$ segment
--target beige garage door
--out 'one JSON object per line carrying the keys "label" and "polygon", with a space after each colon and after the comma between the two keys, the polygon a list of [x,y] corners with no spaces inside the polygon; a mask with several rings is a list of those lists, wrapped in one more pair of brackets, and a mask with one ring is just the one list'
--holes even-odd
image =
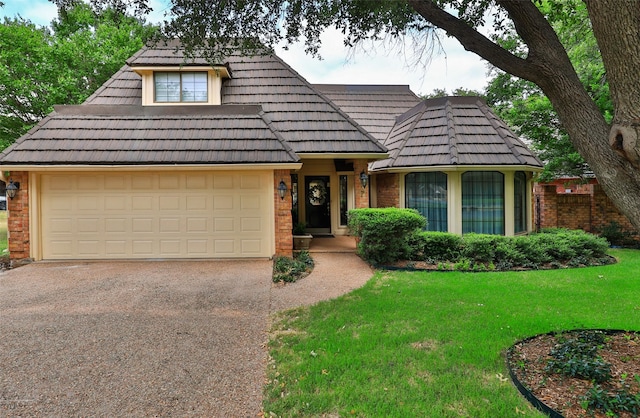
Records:
{"label": "beige garage door", "polygon": [[208,172],[186,173],[144,173],[93,174],[42,174],[41,179],[41,215],[42,234],[41,238],[43,259],[118,259],[141,258],[212,258],[267,257],[272,254],[272,209],[273,205],[272,174],[268,172]]}

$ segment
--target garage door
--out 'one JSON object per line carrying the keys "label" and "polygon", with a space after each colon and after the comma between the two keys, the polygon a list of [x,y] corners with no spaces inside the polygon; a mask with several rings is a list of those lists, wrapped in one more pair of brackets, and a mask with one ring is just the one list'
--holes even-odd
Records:
{"label": "garage door", "polygon": [[43,259],[118,259],[141,258],[214,258],[267,257],[272,254],[273,233],[272,228],[273,199],[272,172],[145,173],[115,174],[42,174],[41,179],[41,216],[42,234],[41,238]]}

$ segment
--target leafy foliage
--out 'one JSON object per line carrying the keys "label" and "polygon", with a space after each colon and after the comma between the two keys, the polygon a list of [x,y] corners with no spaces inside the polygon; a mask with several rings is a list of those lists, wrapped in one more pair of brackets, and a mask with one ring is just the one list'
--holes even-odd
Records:
{"label": "leafy foliage", "polygon": [[598,384],[594,385],[582,398],[581,404],[584,409],[601,410],[608,416],[617,416],[617,412],[630,412],[635,418],[640,412],[640,393],[631,393],[627,383],[622,381],[622,388],[612,393],[611,393]]}
{"label": "leafy foliage", "polygon": [[[545,168],[539,178],[543,181],[549,181],[561,176],[583,177],[590,174],[590,169],[571,142],[568,135],[550,101],[538,86],[531,82],[517,78],[492,66],[491,72],[492,76],[486,89],[487,100],[501,118],[509,124],[517,134],[530,141],[540,157],[545,163]],[[539,7],[555,28],[586,90],[608,121],[612,118],[613,108],[605,73],[597,43],[590,26],[587,11],[584,3],[571,0],[554,3],[548,2],[541,2]],[[500,45],[518,55],[525,55],[525,49],[513,26],[509,25],[498,35],[494,36],[494,40]]]}
{"label": "leafy foliage", "polygon": [[12,19],[6,18],[0,26],[0,150],[7,147],[53,110],[53,104],[80,104],[121,67],[123,62],[135,52],[156,33],[157,29],[141,20],[110,8],[96,9],[80,1],[72,1],[59,9],[59,17],[52,22],[51,28],[39,27],[27,20],[17,17]]}
{"label": "leafy foliage", "polygon": [[292,259],[291,257],[279,256],[274,258],[273,267],[273,275],[272,279],[274,283],[285,282],[294,282],[307,275],[314,268],[314,262],[308,251],[299,251]]}
{"label": "leafy foliage", "polygon": [[357,246],[357,253],[365,260],[374,264],[390,263],[405,257],[409,250],[407,239],[408,236],[426,225],[426,219],[414,209],[384,208],[380,209],[353,209],[348,212],[348,225],[352,233],[360,240]]}
{"label": "leafy foliage", "polygon": [[419,231],[407,236],[409,252],[407,257],[414,261],[426,261],[430,263],[442,263],[445,270],[451,262],[455,269],[480,271],[489,270],[510,270],[516,268],[536,269],[548,265],[559,267],[567,264],[573,267],[598,264],[607,264],[611,262],[606,253],[609,245],[605,239],[580,230],[548,229],[541,233],[514,237],[480,234],[467,234],[461,237],[455,234],[439,232]]}
{"label": "leafy foliage", "polygon": [[547,364],[546,370],[551,373],[559,373],[567,376],[590,380],[601,383],[611,379],[611,365],[603,360],[598,354],[598,350],[605,342],[605,334],[600,331],[581,331],[574,337],[568,338],[553,348],[550,354],[552,358]]}

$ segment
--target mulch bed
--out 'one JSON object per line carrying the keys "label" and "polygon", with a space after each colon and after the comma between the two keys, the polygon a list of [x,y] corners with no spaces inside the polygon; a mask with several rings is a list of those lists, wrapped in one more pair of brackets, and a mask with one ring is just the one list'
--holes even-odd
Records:
{"label": "mulch bed", "polygon": [[[507,360],[512,372],[524,387],[530,391],[537,399],[566,418],[583,417],[594,417],[603,418],[612,416],[600,410],[585,410],[581,404],[581,398],[594,386],[591,381],[545,371],[545,367],[552,358],[549,352],[559,343],[555,335],[545,334],[528,339],[514,345],[507,355]],[[640,385],[636,377],[640,377],[640,333],[635,332],[607,331],[607,342],[598,352],[602,359],[611,364],[611,370],[612,378],[600,385],[611,395],[622,389],[622,379],[628,386],[624,389],[631,394],[640,394]],[[630,412],[617,412],[617,416],[624,418],[638,416]]]}

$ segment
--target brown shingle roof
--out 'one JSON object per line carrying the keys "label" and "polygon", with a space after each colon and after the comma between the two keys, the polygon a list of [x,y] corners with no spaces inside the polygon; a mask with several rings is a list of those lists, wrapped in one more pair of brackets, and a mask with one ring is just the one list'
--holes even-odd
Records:
{"label": "brown shingle roof", "polygon": [[502,166],[507,165],[526,166],[538,168],[542,167],[542,163],[490,109],[483,100],[476,97],[445,97],[424,101],[398,118],[396,123],[385,142],[385,146],[389,149],[390,155],[388,159],[377,161],[372,164],[372,170],[382,170],[425,166],[429,167],[459,165],[473,165]]}
{"label": "brown shingle roof", "polygon": [[347,85],[325,84],[314,84],[313,86],[329,98],[360,125],[381,142],[385,140],[395,123],[396,117],[411,109],[422,100],[409,89],[409,85]]}
{"label": "brown shingle roof", "polygon": [[296,163],[299,159],[278,133],[271,129],[270,122],[259,106],[117,106],[81,105],[77,106],[59,106],[35,128],[4,152],[0,158],[6,164],[36,165],[41,164],[110,164],[127,165],[142,164],[159,165],[180,163],[189,164]]}
{"label": "brown shingle roof", "polygon": [[[233,55],[228,58],[227,63],[234,77],[223,81],[222,96],[222,104],[259,104],[273,123],[273,128],[278,131],[296,153],[378,154],[382,157],[387,151],[378,141],[337,106],[317,91],[301,76],[275,55],[257,56],[252,57]],[[141,101],[141,79],[129,66],[125,66],[84,103],[91,104],[139,105]],[[172,58],[175,46],[169,45],[143,49],[128,61],[132,65],[156,65],[165,60],[173,65],[179,65],[182,56]],[[196,64],[203,64],[199,60]]]}

